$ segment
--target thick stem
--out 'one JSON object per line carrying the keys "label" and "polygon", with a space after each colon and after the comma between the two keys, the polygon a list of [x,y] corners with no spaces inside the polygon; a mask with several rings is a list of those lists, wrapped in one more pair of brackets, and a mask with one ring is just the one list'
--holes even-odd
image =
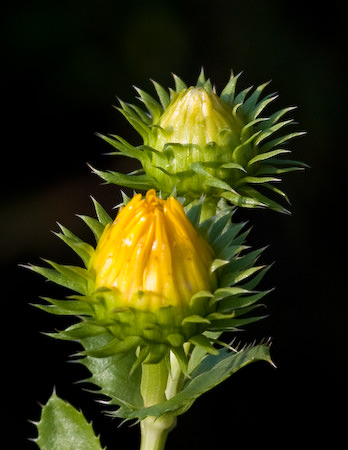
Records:
{"label": "thick stem", "polygon": [[[142,367],[141,392],[144,402],[144,407],[152,406],[167,400],[165,393],[168,379],[168,368],[164,359],[164,357],[158,364],[143,364]],[[164,450],[166,439],[169,432],[176,425],[176,417],[169,415],[164,415],[157,418],[155,417],[148,417],[141,421],[141,443],[140,450]]]}
{"label": "thick stem", "polygon": [[140,450],[164,450],[167,437],[170,430],[175,427],[176,421],[176,417],[171,416],[157,418],[153,417],[148,417],[141,421],[141,443]]}

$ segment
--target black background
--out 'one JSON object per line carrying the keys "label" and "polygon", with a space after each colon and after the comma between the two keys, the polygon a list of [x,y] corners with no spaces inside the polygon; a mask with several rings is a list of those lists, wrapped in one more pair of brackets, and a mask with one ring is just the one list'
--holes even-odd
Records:
{"label": "black background", "polygon": [[292,217],[269,211],[238,211],[238,219],[248,219],[253,227],[249,243],[256,247],[270,245],[262,257],[264,263],[275,263],[264,281],[264,288],[277,287],[266,301],[270,316],[261,323],[247,328],[241,337],[245,342],[272,336],[272,354],[277,369],[262,363],[250,365],[198,400],[184,416],[169,437],[167,448],[214,448],[262,445],[273,448],[283,448],[285,444],[314,446],[325,441],[334,446],[342,436],[346,409],[346,326],[347,302],[345,284],[346,181],[347,75],[346,61],[347,49],[345,11],[338,1],[310,6],[308,2],[246,1],[159,1],[65,0],[48,2],[33,0],[2,5],[2,64],[1,245],[2,298],[1,302],[2,396],[1,409],[11,429],[12,448],[34,449],[36,445],[26,439],[36,436],[35,427],[27,421],[40,418],[40,405],[46,402],[55,386],[58,394],[83,410],[109,449],[138,447],[138,429],[102,416],[94,396],[75,383],[87,375],[79,365],[67,363],[69,356],[77,350],[73,344],[54,340],[42,334],[64,326],[67,321],[32,308],[39,295],[59,297],[61,291],[28,271],[18,268],[19,263],[40,263],[40,256],[64,263],[76,263],[72,254],[49,230],[58,231],[57,220],[83,238],[92,239],[75,213],[93,214],[91,194],[109,210],[120,201],[119,188],[104,185],[91,173],[86,163],[102,169],[130,170],[129,161],[103,156],[109,147],[95,136],[95,132],[119,134],[137,145],[140,140],[112,105],[117,103],[116,96],[132,103],[136,94],[133,85],[153,93],[150,77],[165,86],[173,86],[172,71],[191,84],[195,83],[202,65],[219,92],[228,80],[230,71],[244,71],[239,88],[272,80],[270,90],[279,91],[280,97],[269,111],[292,105],[299,106],[294,115],[298,129],[307,131],[308,135],[292,141],[293,157],[309,164],[312,169],[287,175],[283,185],[292,202]]}

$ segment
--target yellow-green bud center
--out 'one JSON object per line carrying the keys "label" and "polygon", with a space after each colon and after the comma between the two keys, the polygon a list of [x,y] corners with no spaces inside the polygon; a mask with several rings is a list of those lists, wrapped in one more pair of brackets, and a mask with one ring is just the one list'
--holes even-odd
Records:
{"label": "yellow-green bud center", "polygon": [[185,144],[194,144],[202,146],[210,142],[216,142],[218,134],[224,129],[234,130],[238,131],[240,127],[231,113],[231,108],[225,103],[214,93],[209,93],[202,87],[192,87],[180,93],[159,119],[158,125],[168,133],[166,138],[164,133],[155,143],[156,149],[161,149],[166,142]]}

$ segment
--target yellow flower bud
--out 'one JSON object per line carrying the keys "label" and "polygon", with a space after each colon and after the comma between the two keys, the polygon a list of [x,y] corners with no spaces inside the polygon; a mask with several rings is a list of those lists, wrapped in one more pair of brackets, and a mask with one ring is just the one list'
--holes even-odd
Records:
{"label": "yellow flower bud", "polygon": [[109,288],[118,295],[108,297],[110,309],[122,307],[154,312],[159,308],[165,306],[177,307],[180,312],[186,311],[190,298],[196,293],[202,290],[211,290],[215,288],[215,279],[210,269],[215,254],[210,246],[196,231],[187,217],[181,204],[173,197],[164,200],[157,197],[154,189],[147,191],[145,199],[139,193],[125,206],[121,208],[114,222],[106,227],[97,247],[90,266],[95,270],[95,288]]}

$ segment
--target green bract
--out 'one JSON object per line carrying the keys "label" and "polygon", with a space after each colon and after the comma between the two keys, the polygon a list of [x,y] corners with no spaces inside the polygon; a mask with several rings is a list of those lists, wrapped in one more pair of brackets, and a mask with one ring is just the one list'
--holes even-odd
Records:
{"label": "green bract", "polygon": [[[218,339],[223,331],[235,331],[240,327],[264,317],[250,314],[259,306],[258,302],[268,291],[254,291],[268,267],[255,264],[263,249],[248,252],[244,242],[248,232],[241,232],[244,225],[231,222],[231,209],[226,209],[200,223],[201,203],[188,209],[187,216],[198,231],[209,243],[217,256],[212,262],[210,270],[216,274],[218,285],[216,290],[196,292],[191,298],[186,316],[175,322],[176,310],[173,306],[160,307],[155,311],[141,311],[131,307],[109,311],[107,297],[114,294],[108,289],[95,289],[94,282],[95,274],[89,263],[94,251],[93,247],[82,241],[63,226],[58,236],[80,256],[84,263],[85,268],[68,265],[63,265],[48,261],[52,268],[33,266],[29,267],[49,280],[73,290],[75,294],[63,300],[46,298],[48,305],[38,305],[44,310],[55,314],[77,316],[78,322],[64,330],[51,335],[57,338],[80,341],[85,348],[82,354],[95,358],[106,358],[110,357],[123,358],[132,353],[134,357],[130,371],[133,372],[142,363],[154,364],[169,356],[169,350],[174,353],[183,372],[187,374],[193,347],[199,347],[203,353],[219,354],[218,347],[225,344]],[[92,230],[98,242],[104,227],[112,220],[99,204],[95,202],[98,219],[82,216],[82,218]]]}
{"label": "green bract", "polygon": [[210,81],[206,80],[202,70],[195,87],[189,87],[175,75],[175,89],[168,92],[155,81],[154,86],[158,96],[158,101],[143,90],[137,89],[140,101],[145,105],[146,109],[121,101],[119,110],[140,135],[144,144],[135,147],[117,135],[100,136],[117,150],[112,155],[122,155],[137,159],[142,163],[142,169],[136,173],[124,174],[111,171],[105,172],[93,169],[96,173],[108,182],[136,189],[146,189],[154,188],[165,197],[175,191],[178,196],[184,197],[187,204],[200,198],[203,193],[206,197],[205,207],[215,212],[217,204],[222,197],[234,205],[251,208],[258,207],[266,207],[283,212],[289,212],[274,199],[279,195],[287,201],[287,195],[273,184],[279,182],[281,174],[306,167],[301,162],[280,158],[290,152],[285,146],[289,140],[304,133],[297,131],[283,134],[283,128],[291,124],[292,120],[281,120],[284,115],[295,108],[290,107],[282,109],[268,116],[261,115],[268,104],[277,98],[276,94],[269,94],[261,98],[262,92],[268,83],[262,84],[253,91],[249,88],[237,93],[236,86],[238,76],[231,75],[229,82],[218,96]]}

